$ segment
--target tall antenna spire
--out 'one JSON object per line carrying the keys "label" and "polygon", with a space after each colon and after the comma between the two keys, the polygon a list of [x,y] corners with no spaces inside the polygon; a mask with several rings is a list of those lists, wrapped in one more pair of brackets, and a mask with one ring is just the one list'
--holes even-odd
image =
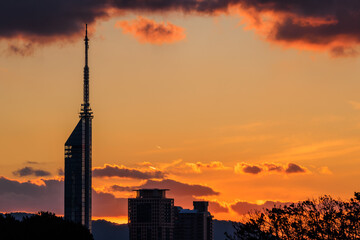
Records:
{"label": "tall antenna spire", "polygon": [[86,227],[91,231],[92,201],[92,121],[93,115],[89,101],[89,75],[88,58],[89,40],[87,34],[87,25],[85,25],[85,50],[84,83],[83,102],[81,105],[80,116],[80,120],[71,134],[65,144],[65,175],[64,194],[65,192],[64,215],[65,219],[76,223],[80,223]]}
{"label": "tall antenna spire", "polygon": [[85,40],[84,38],[85,44],[85,57],[84,76],[84,94],[83,99],[82,110],[80,114],[80,117],[87,117],[92,116],[92,113],[90,108],[89,97],[89,74],[88,59],[89,39],[87,33],[87,23],[85,26]]}
{"label": "tall antenna spire", "polygon": [[89,46],[88,44],[89,40],[87,34],[87,24],[84,26],[86,26],[85,35],[85,40],[84,38],[85,44],[85,66],[88,66],[88,50]]}
{"label": "tall antenna spire", "polygon": [[87,105],[89,104],[89,75],[88,58],[88,50],[89,46],[88,44],[89,40],[87,34],[87,25],[86,23],[85,40],[84,38],[85,44],[85,59],[84,76],[84,104]]}

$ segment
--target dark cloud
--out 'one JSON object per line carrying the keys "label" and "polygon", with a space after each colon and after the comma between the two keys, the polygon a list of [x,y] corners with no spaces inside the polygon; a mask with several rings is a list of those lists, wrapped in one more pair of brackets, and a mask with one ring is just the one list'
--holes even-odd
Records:
{"label": "dark cloud", "polygon": [[205,196],[218,195],[220,194],[209,187],[201,185],[194,184],[190,184],[178,182],[174,180],[169,179],[165,179],[160,181],[148,180],[143,184],[139,186],[126,186],[112,185],[109,189],[110,191],[121,192],[129,192],[137,189],[148,188],[159,188],[170,189],[169,194],[173,196],[182,196],[180,197],[189,196]]}
{"label": "dark cloud", "polygon": [[273,171],[282,172],[284,170],[283,167],[283,166],[271,163],[269,164],[270,163],[265,163],[264,165],[267,169],[269,171]]}
{"label": "dark cloud", "polygon": [[135,169],[128,168],[124,166],[117,166],[105,165],[105,167],[103,168],[95,168],[93,171],[93,177],[117,177],[124,178],[145,179],[160,179],[165,177],[165,173],[164,173],[160,171],[143,171]]}
{"label": "dark cloud", "polygon": [[[128,11],[137,12],[170,11],[199,12],[210,13],[216,10],[222,9],[226,10],[229,1],[220,0],[204,1],[190,0],[186,1],[178,0],[155,0],[151,1],[139,0],[67,0],[57,1],[39,0],[35,1],[21,0],[14,1],[12,0],[4,0],[0,2],[0,38],[7,39],[18,38],[25,39],[29,42],[43,43],[61,40],[67,40],[75,36],[82,36],[85,23],[91,24],[96,22],[97,20],[109,17],[109,11],[118,10],[118,12]],[[23,53],[18,47],[11,47],[16,52]]]}
{"label": "dark cloud", "polygon": [[[354,48],[360,41],[360,2],[356,0],[334,0],[330,1],[326,0],[294,0],[290,1],[274,0],[243,0],[243,7],[246,9],[252,9],[257,13],[257,17],[266,12],[272,12],[274,16],[272,19],[273,23],[268,31],[269,35],[266,37],[271,40],[284,43],[288,45],[302,48],[319,49],[325,49],[329,50],[333,56],[354,56],[357,52]],[[260,24],[257,28],[264,29],[265,25]]]}
{"label": "dark cloud", "polygon": [[117,198],[113,195],[109,193],[107,193],[97,192],[93,190],[92,198],[93,204],[93,208],[92,210],[93,216],[105,216],[110,217],[123,216],[127,216],[128,212],[128,205],[127,207],[128,199],[126,198]]}
{"label": "dark cloud", "polygon": [[358,55],[358,51],[355,49],[351,47],[350,47],[336,46],[338,47],[333,47],[330,52],[333,57],[353,57]]}
{"label": "dark cloud", "polygon": [[252,166],[248,165],[243,167],[243,172],[253,174],[257,174],[261,172],[262,172],[263,169],[257,166]]}
{"label": "dark cloud", "polygon": [[33,176],[42,177],[49,176],[52,174],[49,172],[44,170],[38,169],[34,169],[31,167],[24,167],[24,168],[17,170],[13,172],[14,175],[22,177],[25,176]]}
{"label": "dark cloud", "polygon": [[293,163],[290,163],[286,165],[277,164],[273,163],[267,163],[255,165],[253,165],[246,163],[242,162],[237,164],[234,169],[235,173],[247,173],[256,175],[262,173],[260,172],[275,173],[285,173],[289,174],[294,173],[303,173],[307,171],[306,168],[305,168]]}
{"label": "dark cloud", "polygon": [[261,204],[260,205],[246,202],[238,202],[230,206],[233,211],[240,215],[244,215],[252,211],[256,210],[260,210],[268,208],[269,209],[273,207],[275,206],[273,205],[286,205],[291,203],[276,202],[270,201],[266,201],[265,203]]}
{"label": "dark cloud", "polygon": [[33,41],[37,41],[42,42],[52,40],[53,37],[62,38],[67,38],[83,31],[84,27],[84,23],[93,23],[96,19],[108,16],[107,15],[107,10],[110,6],[109,1],[103,0],[67,0],[57,1],[39,0],[35,1],[21,0],[14,1],[10,0],[4,0],[0,2],[0,37],[5,38],[10,38],[24,36]]}
{"label": "dark cloud", "polygon": [[[169,198],[174,198],[175,202],[175,205],[180,206],[184,208],[192,208],[194,202],[192,201],[201,200],[201,197],[215,196],[220,194],[212,189],[212,188],[202,185],[182,183],[174,180],[167,179],[159,181],[147,180],[144,184],[137,186],[124,186],[114,185],[106,189],[107,191],[112,192],[131,192],[135,190],[142,189],[160,188],[161,189],[169,189],[165,195]],[[227,207],[215,202],[209,202],[210,210],[216,212],[226,212],[228,211]],[[132,193],[133,197],[135,197],[135,193]]]}
{"label": "dark cloud", "polygon": [[0,212],[22,211],[31,212],[36,212],[41,210],[54,212],[58,214],[63,214],[63,195],[64,189],[62,181],[52,180],[45,180],[43,185],[38,185],[28,182],[22,183],[14,180],[10,180],[0,176]]}
{"label": "dark cloud", "polygon": [[169,189],[169,195],[182,197],[187,196],[203,196],[218,195],[220,194],[209,187],[201,185],[195,185],[184,183],[178,182],[174,180],[169,179],[165,179],[160,181],[148,180],[143,184],[139,186],[124,186],[114,185],[109,188],[110,191],[117,191],[121,192],[126,191],[132,191],[137,189],[150,188],[158,188]]}
{"label": "dark cloud", "polygon": [[[276,39],[291,41],[298,40],[304,40],[310,43],[319,44],[327,44],[331,42],[333,37],[337,37],[343,34],[359,38],[359,23],[357,23],[360,16],[359,10],[360,6],[359,1],[355,0],[337,0],[333,1],[321,0],[314,1],[308,0],[298,0],[296,1],[288,1],[284,4],[285,6],[274,8],[275,11],[292,14],[294,16],[288,16],[278,23],[276,35]],[[309,22],[299,21],[300,17],[308,19]]]}
{"label": "dark cloud", "polygon": [[169,195],[178,196],[204,196],[219,195],[219,193],[214,191],[212,188],[206,186],[200,185],[195,185],[184,183],[183,183],[168,179],[167,179],[159,181],[149,180],[144,184],[138,187],[141,188],[159,188],[170,189],[169,194]]}
{"label": "dark cloud", "polygon": [[[28,212],[49,211],[53,212],[57,214],[63,215],[64,199],[64,182],[56,180],[44,180],[44,185],[38,185],[28,182],[22,183],[15,180],[10,180],[0,176],[0,212],[24,211]],[[127,199],[123,198],[117,198],[113,195],[109,193],[104,193],[93,190],[92,198],[93,202],[93,216],[103,217],[104,216],[127,216]]]}
{"label": "dark cloud", "polygon": [[287,168],[286,168],[285,172],[290,174],[293,173],[302,173],[306,172],[306,170],[298,165],[291,163],[289,163]]}
{"label": "dark cloud", "polygon": [[125,0],[114,0],[113,2],[115,7],[119,9],[131,11],[159,12],[168,11],[179,11],[187,13],[202,13],[211,14],[217,11],[227,11],[228,7],[232,4],[236,4],[243,1],[241,0],[209,0],[205,1],[191,0],[184,1],[184,0],[138,0],[131,0],[133,1]]}
{"label": "dark cloud", "polygon": [[254,175],[258,174],[263,171],[263,170],[262,166],[258,165],[251,165],[243,162],[236,164],[236,165],[234,169],[235,173],[242,174],[240,173],[245,173],[254,174]]}
{"label": "dark cloud", "polygon": [[224,206],[223,206],[217,202],[209,201],[209,211],[212,213],[225,213],[229,212],[229,211],[228,207]]}
{"label": "dark cloud", "polygon": [[58,175],[60,176],[64,176],[64,170],[60,168],[59,170],[58,168]]}
{"label": "dark cloud", "polygon": [[[357,53],[352,48],[360,42],[360,2],[356,0],[293,0],[289,1],[279,0],[209,0],[203,1],[191,0],[75,0],[50,1],[46,0],[29,1],[25,0],[3,0],[0,4],[0,38],[10,39],[15,38],[25,39],[31,42],[42,43],[57,40],[69,39],[75,36],[82,36],[84,23],[92,24],[98,20],[109,17],[109,11],[116,12],[166,12],[175,11],[190,14],[227,14],[230,8],[242,8],[256,23],[250,27],[265,29],[267,33],[267,39],[274,41],[300,45],[309,44],[313,46],[321,46],[331,50],[334,55],[341,56],[348,56]],[[26,48],[22,50],[17,47],[11,47],[17,53],[27,53]],[[266,25],[261,23],[266,19],[262,14],[266,13],[269,20]]]}
{"label": "dark cloud", "polygon": [[117,185],[113,185],[107,190],[115,192],[129,192],[134,190],[139,188],[135,187],[123,186]]}

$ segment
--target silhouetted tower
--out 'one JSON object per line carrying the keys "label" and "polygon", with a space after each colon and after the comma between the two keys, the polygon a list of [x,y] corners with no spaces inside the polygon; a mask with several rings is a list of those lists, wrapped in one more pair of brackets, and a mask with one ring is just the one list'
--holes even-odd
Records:
{"label": "silhouetted tower", "polygon": [[80,120],[68,139],[65,144],[65,215],[65,219],[71,221],[82,224],[91,230],[91,210],[92,178],[92,122],[93,114],[90,107],[89,100],[89,75],[88,58],[89,40],[87,34],[87,26],[86,24],[85,43],[85,55],[83,104],[81,104]]}

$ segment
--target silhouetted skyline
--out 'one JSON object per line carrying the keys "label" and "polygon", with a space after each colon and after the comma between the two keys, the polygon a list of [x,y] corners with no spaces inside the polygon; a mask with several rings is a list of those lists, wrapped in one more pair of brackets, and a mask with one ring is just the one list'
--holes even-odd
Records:
{"label": "silhouetted skyline", "polygon": [[184,209],[179,206],[174,206],[174,198],[166,198],[166,192],[172,189],[143,188],[135,190],[137,197],[128,199],[128,214],[129,240],[214,240],[213,227],[213,217],[208,210],[209,203],[206,201],[193,201],[194,210]]}

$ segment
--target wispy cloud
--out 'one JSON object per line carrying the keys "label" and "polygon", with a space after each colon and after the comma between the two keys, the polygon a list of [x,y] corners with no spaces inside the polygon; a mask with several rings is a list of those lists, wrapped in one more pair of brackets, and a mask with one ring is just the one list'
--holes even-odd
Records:
{"label": "wispy cloud", "polygon": [[271,124],[267,122],[263,122],[255,121],[257,122],[243,123],[245,124],[231,125],[219,127],[214,130],[216,130],[220,132],[240,132],[249,131],[258,130],[261,128],[271,125]]}
{"label": "wispy cloud", "polygon": [[354,101],[348,101],[349,104],[356,110],[360,110],[360,102]]}
{"label": "wispy cloud", "polygon": [[42,177],[49,176],[52,174],[49,172],[44,170],[38,169],[34,169],[31,167],[26,167],[19,169],[13,172],[14,175],[17,176],[22,177],[27,176],[31,176]]}
{"label": "wispy cloud", "polygon": [[33,161],[28,161],[25,163],[30,164],[39,164],[39,162]]}
{"label": "wispy cloud", "polygon": [[159,45],[172,43],[180,41],[186,38],[184,31],[184,29],[169,22],[165,23],[164,22],[158,23],[153,20],[148,19],[140,16],[135,20],[129,21],[118,21],[115,26],[118,28],[122,28],[124,34],[130,34],[136,38],[139,42],[144,43],[148,43],[155,44]]}
{"label": "wispy cloud", "polygon": [[190,167],[193,171],[197,173],[201,173],[204,169],[207,170],[220,170],[229,169],[229,168],[224,166],[222,162],[218,161],[212,161],[214,162],[206,163],[199,162],[195,163],[185,163],[186,166]]}
{"label": "wispy cloud", "polygon": [[320,175],[321,174],[328,175],[332,175],[333,173],[328,167],[324,166],[325,167],[321,167],[319,170]]}
{"label": "wispy cloud", "polygon": [[186,162],[182,159],[178,159],[168,163],[153,164],[146,162],[146,166],[152,169],[158,169],[162,171],[167,173],[176,175],[191,174],[199,174],[205,172],[212,171],[216,171],[231,170],[231,167],[229,167],[225,166],[222,162],[218,161],[204,162],[198,162],[194,163],[190,162]]}
{"label": "wispy cloud", "polygon": [[216,140],[217,144],[224,145],[231,144],[235,144],[253,142],[260,142],[268,140],[273,138],[275,136],[267,135],[256,135],[246,136],[243,135],[239,136],[233,136],[221,137]]}
{"label": "wispy cloud", "polygon": [[185,148],[181,147],[167,147],[155,146],[154,148],[149,150],[138,153],[138,155],[148,155],[163,154],[167,153],[180,152],[185,150]]}
{"label": "wispy cloud", "polygon": [[33,54],[35,50],[35,47],[33,43],[29,42],[23,42],[19,41],[16,43],[9,43],[7,49],[6,48],[6,53],[10,55],[14,54],[15,55],[25,56],[29,56]]}
{"label": "wispy cloud", "polygon": [[270,155],[264,157],[270,161],[276,161],[280,162],[291,161],[297,161],[312,160],[323,159],[340,156],[360,150],[359,141],[354,139],[340,139],[336,140],[333,140],[318,142],[302,145],[291,147],[286,149],[281,152]]}

